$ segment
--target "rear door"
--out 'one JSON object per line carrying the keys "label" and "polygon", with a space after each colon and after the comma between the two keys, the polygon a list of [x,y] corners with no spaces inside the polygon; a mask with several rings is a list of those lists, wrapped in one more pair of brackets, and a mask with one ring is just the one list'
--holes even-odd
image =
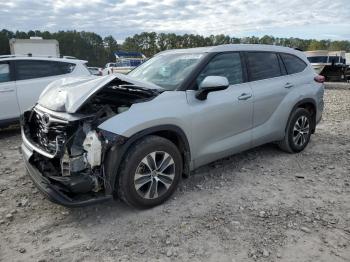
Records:
{"label": "rear door", "polygon": [[223,76],[228,78],[230,86],[224,90],[209,93],[206,100],[202,101],[195,98],[196,90],[187,91],[187,98],[191,110],[192,120],[192,137],[191,141],[195,166],[199,166],[250,147],[251,143],[251,134],[253,107],[252,100],[252,91],[248,83],[245,82],[241,56],[239,52],[217,54],[205,67],[199,74],[196,80],[197,87],[206,76]]}
{"label": "rear door", "polygon": [[41,93],[49,83],[70,73],[74,70],[75,64],[71,63],[55,61],[43,60],[31,60],[17,60],[15,65],[17,94],[20,111],[22,112],[28,109],[34,105],[37,101]]}
{"label": "rear door", "polygon": [[9,120],[15,119],[19,117],[19,109],[17,101],[16,92],[16,87],[13,74],[13,69],[12,65],[10,61],[0,61],[0,122],[3,122]]}
{"label": "rear door", "polygon": [[253,92],[254,98],[253,129],[253,145],[257,145],[272,141],[280,131],[280,125],[269,120],[273,118],[274,114],[278,114],[278,108],[282,106],[283,101],[292,86],[289,77],[286,73],[284,66],[277,53],[263,51],[265,52],[245,52],[245,56],[250,84]]}
{"label": "rear door", "polygon": [[307,68],[307,65],[303,60],[296,56],[291,54],[284,53],[280,53],[280,56],[285,66],[287,72],[289,76],[289,81],[292,85],[294,90],[295,89],[300,89],[301,93],[303,89],[307,89],[310,85],[310,82],[313,83],[313,75],[311,71],[310,73],[310,68]]}

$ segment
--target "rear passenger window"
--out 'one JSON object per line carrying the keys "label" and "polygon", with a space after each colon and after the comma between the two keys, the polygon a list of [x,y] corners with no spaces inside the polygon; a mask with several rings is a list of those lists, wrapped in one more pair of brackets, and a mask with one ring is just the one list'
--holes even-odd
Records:
{"label": "rear passenger window", "polygon": [[10,80],[10,67],[8,62],[0,62],[0,83],[5,82],[11,81]]}
{"label": "rear passenger window", "polygon": [[75,64],[71,63],[64,62],[60,62],[52,61],[52,67],[55,74],[55,75],[66,74],[70,73],[74,70],[75,66]]}
{"label": "rear passenger window", "polygon": [[75,64],[65,62],[51,61],[29,60],[16,60],[16,80],[21,80],[37,78],[46,77],[65,74],[72,72],[74,70]]}
{"label": "rear passenger window", "polygon": [[210,61],[199,75],[197,79],[197,87],[203,81],[206,76],[222,76],[228,79],[230,85],[241,83],[243,82],[243,76],[241,63],[240,54],[238,53],[225,53],[217,55]]}
{"label": "rear passenger window", "polygon": [[246,54],[247,58],[248,70],[250,75],[250,79],[251,81],[255,81],[270,78],[277,77],[282,75],[277,55],[275,53],[265,52],[247,52]]}
{"label": "rear passenger window", "polygon": [[281,57],[286,68],[288,74],[292,74],[301,72],[306,68],[307,64],[299,58],[293,55],[281,53]]}

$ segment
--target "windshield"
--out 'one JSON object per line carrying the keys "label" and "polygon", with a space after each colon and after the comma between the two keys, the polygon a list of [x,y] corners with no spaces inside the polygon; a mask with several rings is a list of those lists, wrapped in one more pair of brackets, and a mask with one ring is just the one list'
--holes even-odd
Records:
{"label": "windshield", "polygon": [[150,82],[162,87],[167,90],[174,90],[178,88],[204,55],[203,53],[183,53],[179,54],[161,54],[154,57],[139,66],[129,73],[128,75],[138,80]]}

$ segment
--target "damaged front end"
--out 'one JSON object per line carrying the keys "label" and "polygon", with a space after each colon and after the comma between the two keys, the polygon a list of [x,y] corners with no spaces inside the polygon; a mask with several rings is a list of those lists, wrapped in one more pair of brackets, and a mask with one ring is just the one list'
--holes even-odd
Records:
{"label": "damaged front end", "polygon": [[113,174],[107,174],[105,159],[111,146],[124,143],[126,138],[97,128],[103,122],[127,110],[134,104],[151,100],[159,94],[160,90],[143,88],[127,81],[115,78],[93,92],[82,101],[79,107],[72,113],[49,109],[39,102],[32,110],[25,112],[22,116],[21,123],[23,143],[22,150],[27,169],[33,181],[48,198],[54,202],[67,206],[82,206],[112,198],[114,187],[111,177]]}

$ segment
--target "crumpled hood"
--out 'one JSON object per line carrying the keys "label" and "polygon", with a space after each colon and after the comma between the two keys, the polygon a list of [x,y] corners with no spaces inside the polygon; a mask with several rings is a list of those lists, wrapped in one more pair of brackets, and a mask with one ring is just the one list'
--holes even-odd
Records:
{"label": "crumpled hood", "polygon": [[133,79],[127,75],[119,74],[110,75],[101,77],[96,76],[78,77],[63,78],[50,83],[41,94],[38,101],[38,104],[50,110],[61,112],[74,113],[80,108],[82,104],[90,98],[94,94],[109,83],[115,79],[118,79],[139,87],[149,89],[162,89],[162,88],[154,84],[147,82],[143,82]]}

